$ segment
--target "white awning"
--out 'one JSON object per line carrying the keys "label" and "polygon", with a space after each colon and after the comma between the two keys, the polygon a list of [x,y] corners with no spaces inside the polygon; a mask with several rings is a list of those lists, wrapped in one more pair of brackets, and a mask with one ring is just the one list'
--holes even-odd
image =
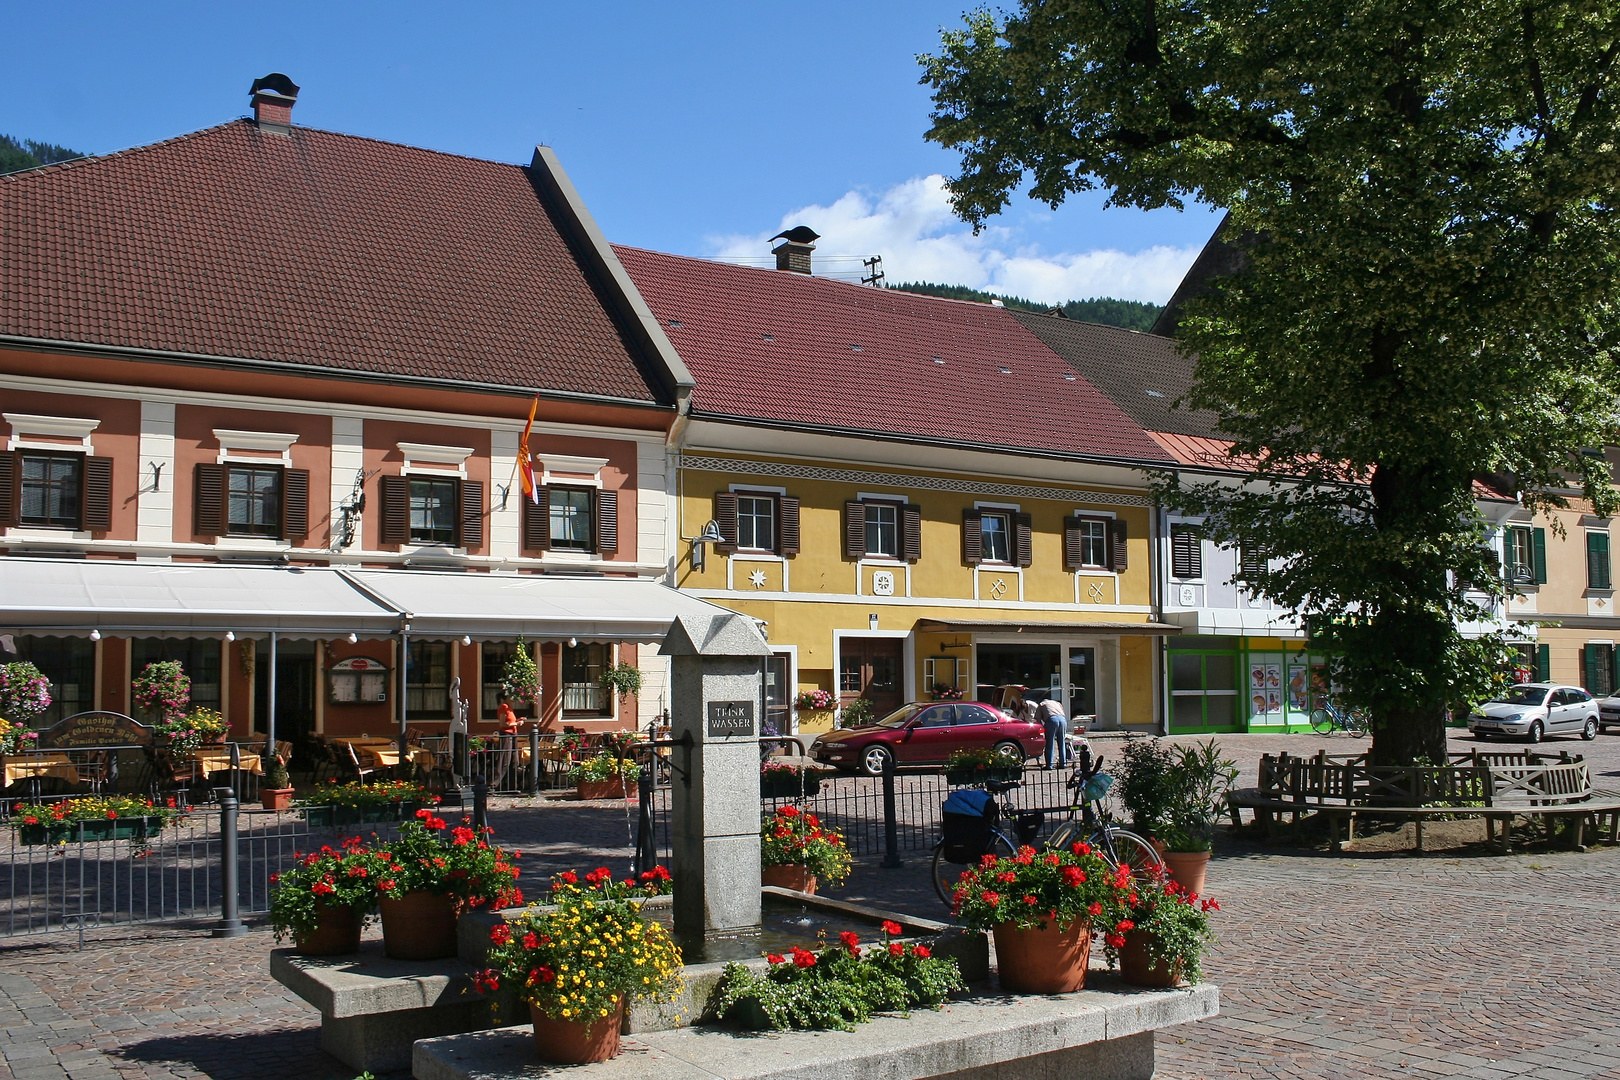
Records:
{"label": "white awning", "polygon": [[724,609],[650,579],[601,577],[377,570],[351,570],[344,573],[381,602],[407,615],[411,636],[450,637],[463,635],[493,639],[524,637],[594,641],[662,641],[675,618],[682,614],[709,615],[724,613]]}
{"label": "white awning", "polygon": [[113,634],[253,634],[275,630],[289,637],[331,637],[352,633],[382,637],[398,631],[399,615],[374,601],[334,569],[311,568],[9,557],[0,559],[0,627],[23,632],[94,629]]}
{"label": "white awning", "polygon": [[330,638],[354,633],[371,638],[395,635],[408,624],[411,636],[442,637],[576,639],[591,641],[662,641],[676,616],[721,614],[723,609],[649,579],[402,570],[398,571],[65,559],[0,558],[0,632],[42,633],[98,630],[117,635],[262,635],[272,630],[292,638]]}

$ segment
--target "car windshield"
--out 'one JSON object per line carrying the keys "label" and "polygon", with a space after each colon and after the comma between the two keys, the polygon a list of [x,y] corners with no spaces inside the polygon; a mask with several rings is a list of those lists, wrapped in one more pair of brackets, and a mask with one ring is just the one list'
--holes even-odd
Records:
{"label": "car windshield", "polygon": [[897,728],[902,727],[914,717],[925,705],[914,703],[906,705],[876,722],[876,726],[888,728]]}
{"label": "car windshield", "polygon": [[1545,687],[1525,686],[1518,686],[1491,700],[1494,703],[1522,706],[1538,706],[1542,704],[1548,691]]}

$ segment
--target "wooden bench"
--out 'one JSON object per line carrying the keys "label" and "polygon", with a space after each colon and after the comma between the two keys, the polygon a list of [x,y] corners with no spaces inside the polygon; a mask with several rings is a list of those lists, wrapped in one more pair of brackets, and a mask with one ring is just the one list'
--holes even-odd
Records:
{"label": "wooden bench", "polygon": [[[1573,845],[1583,849],[1589,823],[1601,834],[1606,821],[1608,842],[1620,842],[1620,793],[1593,789],[1585,759],[1564,752],[1554,759],[1531,753],[1483,753],[1476,751],[1450,755],[1444,766],[1387,767],[1367,765],[1367,755],[1328,755],[1325,751],[1309,758],[1265,755],[1260,764],[1259,787],[1229,792],[1228,803],[1234,826],[1241,823],[1240,808],[1250,808],[1273,836],[1277,816],[1290,813],[1296,823],[1302,815],[1315,813],[1329,819],[1333,850],[1353,839],[1356,814],[1403,816],[1415,821],[1416,850],[1422,851],[1424,822],[1438,815],[1479,815],[1485,817],[1488,840],[1511,852],[1511,823],[1516,816],[1542,817],[1551,837],[1556,817],[1573,817]],[[1344,838],[1340,840],[1340,819],[1344,821]]]}

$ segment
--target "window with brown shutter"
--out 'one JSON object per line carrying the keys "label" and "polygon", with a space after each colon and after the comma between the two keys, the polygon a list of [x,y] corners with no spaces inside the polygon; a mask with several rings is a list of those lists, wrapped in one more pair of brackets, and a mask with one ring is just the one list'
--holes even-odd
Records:
{"label": "window with brown shutter", "polygon": [[781,496],[778,500],[780,554],[786,557],[799,555],[801,548],[801,502],[797,497]]}
{"label": "window with brown shutter", "polygon": [[844,505],[844,554],[847,559],[859,560],[867,554],[866,534],[866,513],[864,504],[858,500],[847,500]]}
{"label": "window with brown shutter", "polygon": [[1171,554],[1171,576],[1185,579],[1202,577],[1201,529],[1198,525],[1177,523],[1170,526]]}
{"label": "window with brown shutter", "polygon": [[599,554],[608,555],[618,553],[619,543],[618,490],[601,489],[596,494],[597,542],[597,550]]}
{"label": "window with brown shutter", "polygon": [[969,509],[964,511],[962,536],[963,560],[965,564],[976,566],[983,561],[982,514],[978,509]]}
{"label": "window with brown shutter", "polygon": [[550,550],[550,499],[549,486],[537,485],[534,498],[522,497],[523,548],[542,551]]}
{"label": "window with brown shutter", "polygon": [[485,485],[480,481],[461,480],[459,487],[459,546],[468,549],[482,546],[484,541]]}
{"label": "window with brown shutter", "polygon": [[718,550],[727,552],[734,551],[738,544],[738,499],[736,494],[731,492],[716,492],[714,499],[714,518],[722,538],[716,546]]}
{"label": "window with brown shutter", "polygon": [[1124,521],[1116,518],[1108,521],[1109,551],[1112,571],[1124,573],[1128,568],[1127,527]]}
{"label": "window with brown shutter", "polygon": [[84,459],[82,515],[81,528],[86,531],[103,532],[111,529],[113,460],[109,457],[88,456]]}
{"label": "window with brown shutter", "polygon": [[1065,571],[1078,571],[1082,566],[1082,534],[1081,519],[1077,516],[1070,516],[1064,519],[1063,532],[1063,563]]}
{"label": "window with brown shutter", "polygon": [[18,508],[20,500],[18,488],[20,473],[16,454],[12,452],[0,452],[0,526],[9,526],[17,524]]}
{"label": "window with brown shutter", "polygon": [[224,492],[225,476],[225,467],[215,463],[200,463],[195,466],[194,479],[194,533],[206,536],[218,536],[226,533]]}
{"label": "window with brown shutter", "polygon": [[383,544],[406,544],[409,540],[409,478],[402,475],[385,475],[378,478],[381,512],[379,540]]}
{"label": "window with brown shutter", "polygon": [[1032,553],[1033,549],[1032,534],[1032,519],[1029,513],[1017,513],[1015,517],[1017,566],[1026,568],[1032,565]]}
{"label": "window with brown shutter", "polygon": [[309,490],[310,478],[309,469],[283,469],[281,488],[281,506],[282,538],[289,540],[302,540],[309,534]]}
{"label": "window with brown shutter", "polygon": [[902,545],[902,558],[909,563],[919,562],[921,554],[921,523],[922,517],[921,508],[916,505],[907,505],[903,512]]}

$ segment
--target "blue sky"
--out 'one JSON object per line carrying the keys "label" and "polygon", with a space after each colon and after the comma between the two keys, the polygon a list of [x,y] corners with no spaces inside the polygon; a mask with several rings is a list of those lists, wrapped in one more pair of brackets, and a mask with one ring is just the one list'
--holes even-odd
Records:
{"label": "blue sky", "polygon": [[1052,302],[1096,293],[1163,301],[1214,226],[1209,212],[1103,210],[1099,193],[1072,201],[1055,213],[1021,198],[980,238],[950,218],[938,177],[954,171],[955,157],[923,139],[929,103],[914,56],[935,46],[940,28],[960,21],[964,0],[794,3],[659,3],[269,4],[12,2],[3,17],[10,46],[0,77],[0,132],[101,153],[152,142],[243,115],[254,77],[281,70],[303,87],[294,122],[496,160],[526,162],[536,142],[553,145],[611,240],[691,255],[765,256],[765,237],[801,220],[824,234],[817,256],[883,254],[891,280],[932,279],[1016,292]]}

